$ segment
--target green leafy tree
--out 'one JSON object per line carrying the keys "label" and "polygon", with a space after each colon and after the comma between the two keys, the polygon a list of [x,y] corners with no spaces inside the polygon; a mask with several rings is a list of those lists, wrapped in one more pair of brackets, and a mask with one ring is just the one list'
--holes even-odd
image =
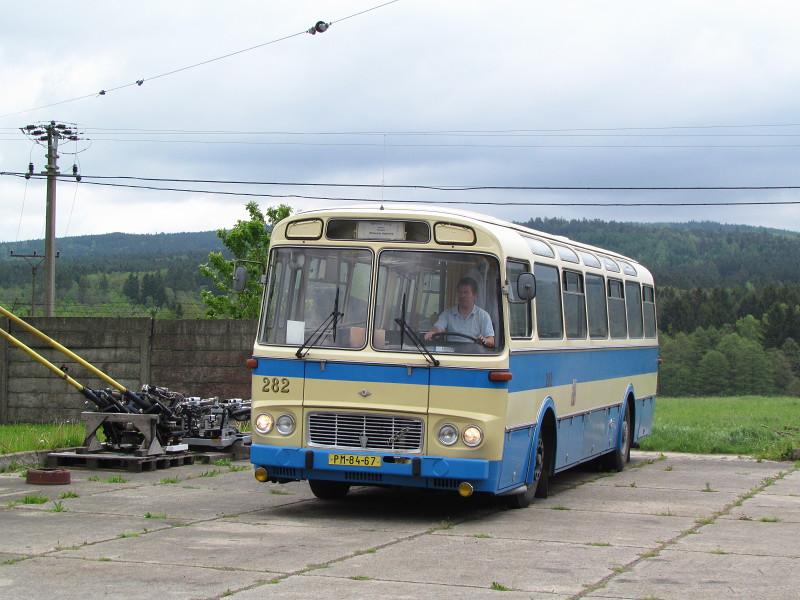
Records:
{"label": "green leafy tree", "polygon": [[227,317],[237,319],[257,318],[261,294],[260,277],[267,263],[271,230],[277,223],[291,214],[291,208],[283,204],[266,209],[264,214],[255,201],[246,204],[249,220],[239,220],[231,230],[221,229],[217,231],[217,235],[236,260],[249,261],[240,263],[248,272],[247,284],[242,292],[235,292],[232,288],[234,262],[225,258],[221,252],[210,252],[206,263],[200,265],[200,273],[212,281],[213,290],[201,290],[201,298],[207,307],[206,313],[209,318]]}
{"label": "green leafy tree", "polygon": [[703,395],[719,396],[727,394],[730,390],[729,384],[730,378],[730,365],[726,357],[720,352],[716,350],[711,350],[703,356],[698,366],[698,388],[696,392]]}

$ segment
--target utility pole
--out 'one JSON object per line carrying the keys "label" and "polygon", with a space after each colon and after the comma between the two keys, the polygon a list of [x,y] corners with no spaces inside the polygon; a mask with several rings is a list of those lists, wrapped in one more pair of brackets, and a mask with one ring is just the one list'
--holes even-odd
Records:
{"label": "utility pole", "polygon": [[[47,177],[45,250],[44,257],[44,315],[50,317],[55,315],[55,260],[57,256],[55,234],[56,200],[56,185],[57,179],[60,174],[58,168],[58,144],[60,140],[79,141],[77,127],[51,121],[47,124],[30,125],[20,128],[22,132],[27,135],[38,143],[47,142],[47,168],[39,174]],[[80,176],[77,172],[77,166],[73,164],[73,176],[80,182]],[[30,178],[33,173],[33,165],[31,162],[26,178]]]}
{"label": "utility pole", "polygon": [[31,306],[29,316],[33,317],[35,314],[35,302],[36,280],[36,276],[39,265],[44,261],[45,256],[36,253],[36,250],[31,254],[15,254],[13,250],[10,251],[10,255],[15,258],[22,258],[26,260],[31,267],[32,277]]}

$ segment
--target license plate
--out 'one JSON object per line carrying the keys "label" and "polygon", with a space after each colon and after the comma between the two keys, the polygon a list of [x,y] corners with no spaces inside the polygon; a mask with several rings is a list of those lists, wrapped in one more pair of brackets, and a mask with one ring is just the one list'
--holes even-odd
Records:
{"label": "license plate", "polygon": [[349,454],[328,454],[328,464],[338,466],[348,466],[371,467],[380,467],[382,463],[380,456],[355,455]]}

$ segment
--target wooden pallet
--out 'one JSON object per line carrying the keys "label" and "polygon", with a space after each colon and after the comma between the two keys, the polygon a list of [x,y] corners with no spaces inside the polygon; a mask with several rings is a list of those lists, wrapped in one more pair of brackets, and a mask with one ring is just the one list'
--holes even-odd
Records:
{"label": "wooden pallet", "polygon": [[136,473],[154,471],[179,466],[195,464],[195,457],[192,453],[181,453],[153,456],[139,456],[117,453],[104,453],[82,454],[75,452],[56,452],[47,454],[46,461],[46,467],[80,467],[88,469],[123,470]]}

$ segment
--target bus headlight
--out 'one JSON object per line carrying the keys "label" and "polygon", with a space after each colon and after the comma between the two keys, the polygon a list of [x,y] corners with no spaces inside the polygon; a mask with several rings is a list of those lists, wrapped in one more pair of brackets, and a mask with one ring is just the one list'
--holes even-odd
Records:
{"label": "bus headlight", "polygon": [[255,428],[259,433],[263,434],[267,434],[272,430],[274,423],[273,417],[271,415],[264,413],[259,414],[255,420]]}
{"label": "bus headlight", "polygon": [[438,439],[440,443],[446,446],[451,446],[457,442],[459,433],[458,430],[454,425],[450,424],[444,424],[439,430],[438,435]]}
{"label": "bus headlight", "polygon": [[479,445],[482,441],[483,435],[482,431],[477,426],[471,425],[464,429],[462,436],[464,444],[470,447],[475,447]]}
{"label": "bus headlight", "polygon": [[277,418],[275,426],[277,430],[280,434],[285,436],[289,435],[294,432],[295,426],[295,420],[291,415],[287,414],[283,414]]}

